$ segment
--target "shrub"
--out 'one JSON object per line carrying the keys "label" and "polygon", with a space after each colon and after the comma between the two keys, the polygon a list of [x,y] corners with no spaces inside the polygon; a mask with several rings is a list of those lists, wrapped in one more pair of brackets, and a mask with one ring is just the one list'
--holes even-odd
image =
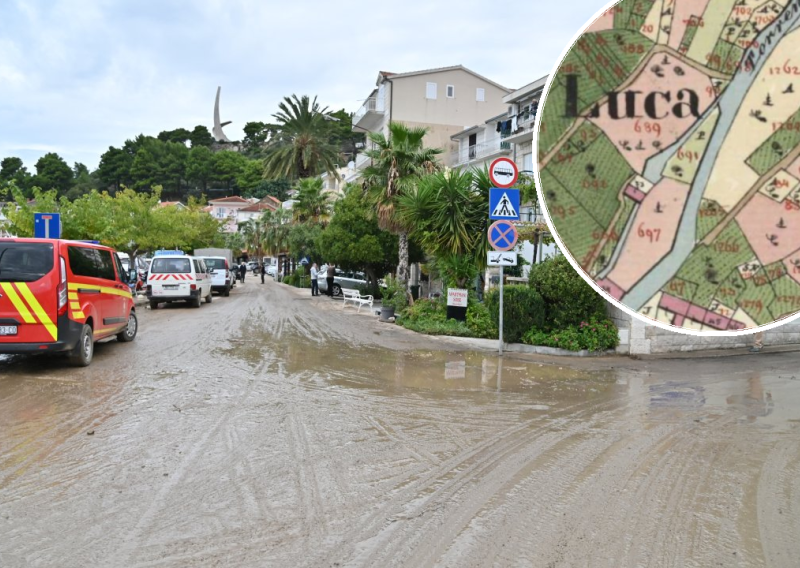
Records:
{"label": "shrub", "polygon": [[387,277],[386,282],[386,286],[383,290],[382,306],[394,308],[396,314],[400,312],[408,306],[408,301],[405,287],[398,282],[396,278],[391,277]]}
{"label": "shrub", "polygon": [[542,329],[547,330],[565,329],[571,326],[577,326],[582,322],[589,321],[592,317],[604,318],[606,304],[602,297],[578,275],[565,256],[560,255],[531,267],[529,275],[529,286],[540,294],[547,307],[547,314]]}
{"label": "shrub", "polygon": [[474,337],[493,339],[498,337],[498,331],[497,326],[493,321],[488,307],[484,304],[470,297],[466,315],[466,324],[472,333]]}
{"label": "shrub", "polygon": [[[533,328],[541,329],[545,321],[545,307],[542,297],[536,290],[524,285],[510,285],[504,287],[503,308],[504,319],[503,338],[505,342],[519,342],[525,332]],[[491,289],[484,299],[495,328],[499,327],[499,289]]]}
{"label": "shrub", "polygon": [[443,335],[469,337],[496,338],[497,334],[496,328],[492,323],[488,311],[485,306],[471,297],[467,309],[466,322],[447,318],[446,298],[438,298],[436,299],[421,299],[415,302],[413,306],[409,306],[398,321],[400,325],[417,332],[433,335]]}
{"label": "shrub", "polygon": [[294,287],[303,288],[310,288],[310,278],[305,274],[305,270],[303,266],[298,266],[295,272],[285,276],[282,281],[283,283]]}
{"label": "shrub", "polygon": [[582,350],[597,351],[612,349],[618,345],[619,338],[617,327],[607,318],[590,318],[590,320],[581,322],[576,326],[569,326],[563,329],[547,332],[535,329],[529,330],[523,337],[523,342],[532,345],[541,345],[566,349],[572,351],[578,351]]}

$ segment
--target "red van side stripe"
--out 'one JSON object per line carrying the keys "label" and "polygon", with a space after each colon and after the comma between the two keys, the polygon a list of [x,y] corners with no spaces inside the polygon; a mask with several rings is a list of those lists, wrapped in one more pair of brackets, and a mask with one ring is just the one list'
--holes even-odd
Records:
{"label": "red van side stripe", "polygon": [[11,283],[0,283],[0,287],[5,291],[7,296],[19,313],[25,323],[37,323],[35,319],[28,308],[19,296]]}
{"label": "red van side stripe", "polygon": [[58,333],[57,327],[46,312],[25,283],[17,283],[16,286],[28,304],[32,309],[53,339],[55,341],[57,341]]}

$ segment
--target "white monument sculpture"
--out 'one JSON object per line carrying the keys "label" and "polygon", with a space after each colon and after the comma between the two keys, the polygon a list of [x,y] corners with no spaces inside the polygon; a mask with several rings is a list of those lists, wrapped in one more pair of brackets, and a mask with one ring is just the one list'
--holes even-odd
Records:
{"label": "white monument sculpture", "polygon": [[213,136],[216,141],[229,143],[230,141],[221,128],[231,123],[231,121],[227,121],[223,123],[220,122],[219,104],[221,87],[218,85],[215,102],[214,111],[214,125],[212,131]]}

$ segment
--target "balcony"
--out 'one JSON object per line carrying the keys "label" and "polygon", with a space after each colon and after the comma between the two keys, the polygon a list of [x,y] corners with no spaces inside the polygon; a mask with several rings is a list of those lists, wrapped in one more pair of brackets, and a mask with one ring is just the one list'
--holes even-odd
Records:
{"label": "balcony", "polygon": [[364,154],[362,153],[356,156],[355,163],[355,171],[359,172],[365,168],[372,160]]}
{"label": "balcony", "polygon": [[469,146],[464,146],[458,151],[451,153],[451,163],[452,167],[466,166],[478,161],[485,161],[496,157],[510,154],[511,149],[511,145],[508,138],[497,137],[485,142]]}
{"label": "balcony", "polygon": [[522,114],[518,119],[517,130],[513,133],[509,134],[505,139],[506,141],[517,144],[524,142],[528,142],[532,141],[536,113],[534,112]]}
{"label": "balcony", "polygon": [[357,127],[361,129],[371,131],[377,128],[383,120],[385,114],[383,100],[376,97],[369,97],[359,109],[354,114],[352,122],[354,128]]}

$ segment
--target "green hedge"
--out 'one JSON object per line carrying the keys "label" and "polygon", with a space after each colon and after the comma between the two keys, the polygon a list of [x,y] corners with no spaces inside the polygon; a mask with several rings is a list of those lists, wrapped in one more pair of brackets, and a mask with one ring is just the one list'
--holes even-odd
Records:
{"label": "green hedge", "polygon": [[497,328],[493,323],[486,307],[472,297],[469,298],[466,318],[466,322],[446,318],[446,297],[436,299],[420,299],[403,311],[397,323],[416,332],[432,335],[443,335],[484,338],[497,338]]}
{"label": "green hedge", "polygon": [[541,296],[546,306],[546,317],[543,326],[536,326],[546,331],[567,329],[571,326],[577,326],[591,318],[606,318],[606,303],[600,295],[580,277],[563,254],[530,267],[529,286]]}
{"label": "green hedge", "polygon": [[576,351],[584,350],[595,351],[614,349],[618,344],[619,339],[617,327],[608,318],[590,318],[590,320],[581,322],[576,326],[570,326],[566,328],[547,332],[535,329],[529,330],[523,337],[523,342],[532,345],[540,345]]}
{"label": "green hedge", "polygon": [[[525,285],[509,285],[504,287],[503,308],[504,319],[503,332],[503,341],[511,343],[519,342],[527,331],[533,328],[540,329],[544,325],[546,309],[542,296],[535,290]],[[499,324],[499,287],[489,291],[485,298],[485,304],[496,328]]]}

